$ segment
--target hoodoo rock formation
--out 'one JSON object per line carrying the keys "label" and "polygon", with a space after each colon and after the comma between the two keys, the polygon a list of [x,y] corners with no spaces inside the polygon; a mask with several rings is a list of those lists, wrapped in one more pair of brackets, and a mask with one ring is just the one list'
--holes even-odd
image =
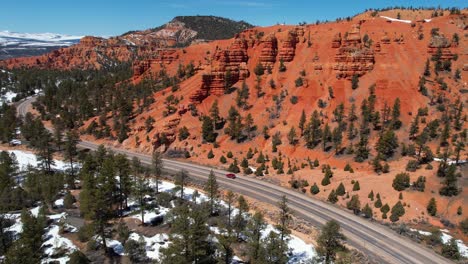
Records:
{"label": "hoodoo rock formation", "polygon": [[[341,45],[335,57],[335,63],[333,68],[336,72],[336,78],[345,78],[349,79],[355,75],[361,76],[373,69],[373,66],[375,62],[373,50],[364,46],[361,39],[360,30],[360,24],[354,24],[350,31],[346,33]],[[337,46],[337,38],[334,38],[332,45]]]}
{"label": "hoodoo rock formation", "polygon": [[292,30],[288,32],[287,39],[283,41],[278,55],[279,59],[284,61],[285,62],[290,62],[294,59],[295,53],[296,45],[299,41],[299,38],[297,33],[296,30]]}
{"label": "hoodoo rock formation", "polygon": [[261,41],[260,46],[262,47],[259,59],[261,64],[266,68],[273,68],[274,63],[275,64],[278,51],[278,41],[276,37],[273,33],[272,33],[263,37]]}
{"label": "hoodoo rock formation", "polygon": [[247,52],[248,46],[245,38],[237,36],[230,45],[228,49],[221,50],[217,50],[213,58],[211,65],[203,75],[201,88],[195,91],[190,97],[191,103],[199,103],[209,95],[211,94],[216,95],[223,95],[230,84],[234,84],[240,80],[243,80],[249,76],[249,72],[247,68],[247,63],[249,58]]}

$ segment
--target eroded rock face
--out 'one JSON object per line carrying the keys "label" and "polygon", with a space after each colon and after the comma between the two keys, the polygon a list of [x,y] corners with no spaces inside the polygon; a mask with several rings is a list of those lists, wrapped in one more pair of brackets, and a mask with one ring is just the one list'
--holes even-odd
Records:
{"label": "eroded rock face", "polygon": [[332,41],[332,48],[340,48],[341,46],[342,40],[341,33],[339,33],[335,35]]}
{"label": "eroded rock face", "polygon": [[296,30],[293,30],[288,32],[287,38],[283,41],[278,55],[279,59],[284,61],[285,62],[289,62],[293,60],[295,55],[296,44],[299,42],[299,38],[297,33]]}
{"label": "eroded rock face", "polygon": [[263,68],[269,68],[267,67],[273,68],[274,63],[276,62],[276,58],[278,51],[278,42],[276,36],[273,34],[269,34],[262,39],[260,44],[262,48],[261,53],[259,59],[260,63],[265,67]]}
{"label": "eroded rock face", "polygon": [[374,52],[373,50],[364,46],[361,39],[360,32],[360,26],[357,24],[352,26],[351,30],[346,34],[338,51],[335,57],[335,63],[333,68],[336,72],[336,78],[345,78],[349,79],[356,75],[361,76],[373,69],[374,63],[375,63]]}
{"label": "eroded rock face", "polygon": [[247,67],[247,63],[249,58],[247,54],[248,44],[244,38],[237,36],[231,44],[229,48],[224,50],[217,50],[214,55],[212,65],[202,77],[202,86],[190,96],[191,103],[199,103],[211,94],[216,95],[222,95],[225,93],[226,87],[246,78],[250,75]]}
{"label": "eroded rock face", "polygon": [[452,53],[450,49],[452,46],[452,42],[443,35],[435,35],[431,37],[431,38],[428,45],[428,53],[433,56],[435,56],[439,51],[440,53],[440,58],[443,60],[451,60],[454,58],[454,54]]}
{"label": "eroded rock face", "polygon": [[[135,61],[133,64],[133,79],[137,79],[153,66],[155,65],[170,64],[175,61],[179,60],[179,56],[176,49],[157,49],[153,55],[153,58],[139,61]],[[149,51],[147,52],[151,52],[153,51]]]}

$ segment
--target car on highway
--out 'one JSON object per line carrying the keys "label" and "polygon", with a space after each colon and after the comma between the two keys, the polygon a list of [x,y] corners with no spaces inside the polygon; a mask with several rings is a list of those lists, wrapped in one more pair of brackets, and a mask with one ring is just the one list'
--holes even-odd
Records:
{"label": "car on highway", "polygon": [[235,179],[236,177],[236,175],[232,173],[228,173],[227,175],[226,173],[226,177],[231,179]]}

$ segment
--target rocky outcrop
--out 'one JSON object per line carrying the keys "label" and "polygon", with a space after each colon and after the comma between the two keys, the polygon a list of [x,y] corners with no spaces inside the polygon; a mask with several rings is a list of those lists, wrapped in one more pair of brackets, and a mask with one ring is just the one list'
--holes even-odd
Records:
{"label": "rocky outcrop", "polygon": [[263,37],[263,38],[260,43],[261,49],[261,51],[259,59],[260,63],[266,68],[271,67],[269,68],[273,68],[274,63],[276,62],[276,58],[278,51],[278,42],[276,37],[273,33],[268,35]]}
{"label": "rocky outcrop", "polygon": [[428,53],[433,56],[438,55],[440,55],[440,59],[445,60],[451,60],[454,58],[454,54],[452,53],[450,49],[452,45],[451,41],[448,39],[443,35],[435,35],[431,37],[431,38],[428,45]]}
{"label": "rocky outcrop", "polygon": [[167,65],[179,59],[179,54],[178,54],[176,49],[157,49],[154,55],[153,54],[153,58],[139,61],[135,61],[133,64],[133,78],[134,80],[138,78],[142,75],[148,70],[152,67],[156,65]]}
{"label": "rocky outcrop", "polygon": [[381,39],[380,43],[381,42],[383,44],[390,44],[391,40],[388,36],[389,35],[384,35]]}
{"label": "rocky outcrop", "polygon": [[227,87],[233,84],[248,77],[249,73],[247,66],[248,57],[247,53],[248,45],[247,41],[243,37],[236,36],[236,37],[228,49],[222,50],[217,50],[213,57],[211,67],[202,75],[202,86],[190,96],[191,103],[199,103],[211,94],[216,95],[223,95]]}
{"label": "rocky outcrop", "polygon": [[285,62],[289,62],[293,60],[295,55],[296,44],[300,41],[299,40],[296,30],[291,30],[293,31],[289,31],[286,40],[283,41],[278,55],[279,59],[284,61]]}
{"label": "rocky outcrop", "polygon": [[332,40],[332,48],[340,48],[342,40],[341,33],[339,33],[335,35]]}
{"label": "rocky outcrop", "polygon": [[349,79],[355,75],[361,76],[373,69],[375,61],[374,56],[374,51],[371,49],[364,46],[361,39],[360,32],[360,26],[356,24],[352,26],[351,30],[347,33],[342,41],[341,47],[337,49],[339,50],[335,56],[335,62],[333,68],[336,72],[336,78],[345,78]]}

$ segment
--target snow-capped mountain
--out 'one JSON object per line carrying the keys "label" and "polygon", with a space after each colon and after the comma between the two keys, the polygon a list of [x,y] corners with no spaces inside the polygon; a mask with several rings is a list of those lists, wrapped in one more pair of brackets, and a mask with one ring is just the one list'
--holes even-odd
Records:
{"label": "snow-capped mountain", "polygon": [[6,31],[0,31],[0,59],[29,56],[40,55],[55,49],[72,45],[78,43],[83,36],[76,36],[51,33],[21,33]]}

